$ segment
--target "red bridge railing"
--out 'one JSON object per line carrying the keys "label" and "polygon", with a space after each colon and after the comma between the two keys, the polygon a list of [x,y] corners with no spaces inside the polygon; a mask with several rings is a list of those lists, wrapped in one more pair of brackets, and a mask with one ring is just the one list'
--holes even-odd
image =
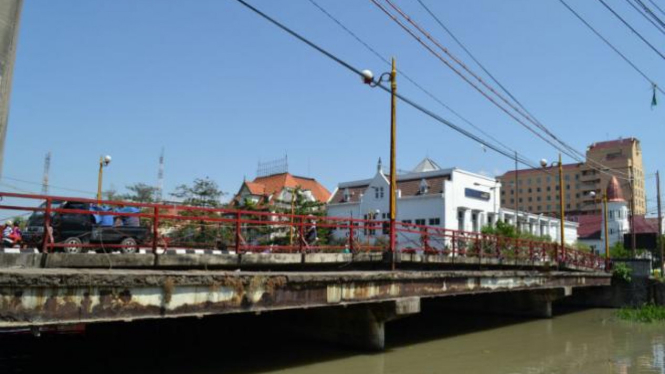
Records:
{"label": "red bridge railing", "polygon": [[[237,253],[256,252],[281,253],[336,252],[389,252],[389,221],[278,213],[220,208],[213,208],[168,204],[141,203],[0,192],[0,210],[7,212],[13,211],[24,216],[32,215],[28,222],[34,223],[24,231],[24,244],[46,253],[61,250],[71,252],[119,250],[125,252],[135,252],[142,249],[158,254],[168,249],[202,249],[228,251]],[[510,238],[473,232],[451,230],[440,227],[397,222],[395,228],[396,246],[393,250],[399,253],[437,254],[442,256],[507,260],[552,261],[590,269],[605,269],[605,261],[599,256],[567,247],[561,249],[556,243]],[[96,221],[109,215],[115,219],[133,217],[141,220],[138,228],[112,224],[105,226]],[[78,217],[90,230],[69,231],[64,225],[65,217]],[[118,211],[118,207],[134,207],[136,212]],[[7,199],[21,201],[22,204],[4,204]],[[138,230],[140,235],[129,234],[131,230]],[[108,211],[92,211],[100,206]]]}

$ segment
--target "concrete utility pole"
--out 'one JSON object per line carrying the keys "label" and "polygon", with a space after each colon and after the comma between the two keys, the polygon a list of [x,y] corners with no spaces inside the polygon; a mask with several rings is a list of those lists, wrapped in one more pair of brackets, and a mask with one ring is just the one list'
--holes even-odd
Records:
{"label": "concrete utility pole", "polygon": [[658,216],[658,229],[657,242],[659,246],[660,256],[661,262],[660,266],[661,270],[661,277],[665,269],[665,263],[663,255],[665,243],[664,244],[663,237],[662,216],[661,203],[660,182],[659,171],[656,172],[657,190],[657,194]]}
{"label": "concrete utility pole", "polygon": [[396,91],[397,87],[396,82],[396,65],[394,57],[392,60],[392,67],[390,75],[391,91],[391,147],[390,154],[391,158],[390,167],[390,243],[390,249],[392,252],[392,270],[395,270],[396,258],[397,251],[396,246],[396,234],[395,230],[396,210]]}
{"label": "concrete utility pole", "polygon": [[8,124],[9,112],[9,106],[13,74],[19,31],[20,17],[23,4],[23,0],[4,0],[0,2],[0,65],[1,69],[0,74],[1,78],[0,83],[0,175],[2,172],[2,167],[4,156],[4,147]]}

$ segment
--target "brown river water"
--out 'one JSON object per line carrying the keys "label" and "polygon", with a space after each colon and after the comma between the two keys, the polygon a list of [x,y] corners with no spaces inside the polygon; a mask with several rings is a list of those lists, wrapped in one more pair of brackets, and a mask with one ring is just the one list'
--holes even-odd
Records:
{"label": "brown river water", "polygon": [[0,373],[57,372],[80,373],[180,373],[203,374],[250,373],[385,374],[422,373],[494,373],[517,374],[554,373],[665,373],[665,324],[641,324],[622,321],[615,318],[613,309],[590,309],[579,311],[561,311],[552,319],[511,318],[481,315],[428,313],[390,323],[387,329],[387,350],[381,353],[363,353],[328,344],[304,340],[274,329],[275,325],[270,316],[240,316],[160,323],[109,325],[97,331],[91,329],[86,335],[66,336],[0,336]]}

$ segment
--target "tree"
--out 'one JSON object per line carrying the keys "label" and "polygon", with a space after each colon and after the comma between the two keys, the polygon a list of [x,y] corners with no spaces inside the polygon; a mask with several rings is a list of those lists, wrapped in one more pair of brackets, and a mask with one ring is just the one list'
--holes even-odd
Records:
{"label": "tree", "polygon": [[130,193],[122,195],[123,200],[128,200],[136,202],[146,203],[150,203],[155,202],[158,188],[144,183],[137,183],[130,185],[126,186],[126,188]]}
{"label": "tree", "polygon": [[219,207],[221,204],[220,198],[226,193],[220,190],[216,182],[207,177],[204,179],[199,178],[195,179],[192,186],[188,186],[183,184],[175,188],[177,190],[169,195],[181,199],[184,204],[189,205],[205,207]]}

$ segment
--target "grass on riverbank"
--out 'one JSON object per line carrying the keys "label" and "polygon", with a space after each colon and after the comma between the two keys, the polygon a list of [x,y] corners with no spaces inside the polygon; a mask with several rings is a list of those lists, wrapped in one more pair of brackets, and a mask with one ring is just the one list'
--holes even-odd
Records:
{"label": "grass on riverbank", "polygon": [[652,323],[653,322],[665,321],[665,307],[652,304],[646,304],[642,306],[637,308],[633,308],[629,307],[620,309],[617,313],[617,316],[621,319],[636,322]]}

